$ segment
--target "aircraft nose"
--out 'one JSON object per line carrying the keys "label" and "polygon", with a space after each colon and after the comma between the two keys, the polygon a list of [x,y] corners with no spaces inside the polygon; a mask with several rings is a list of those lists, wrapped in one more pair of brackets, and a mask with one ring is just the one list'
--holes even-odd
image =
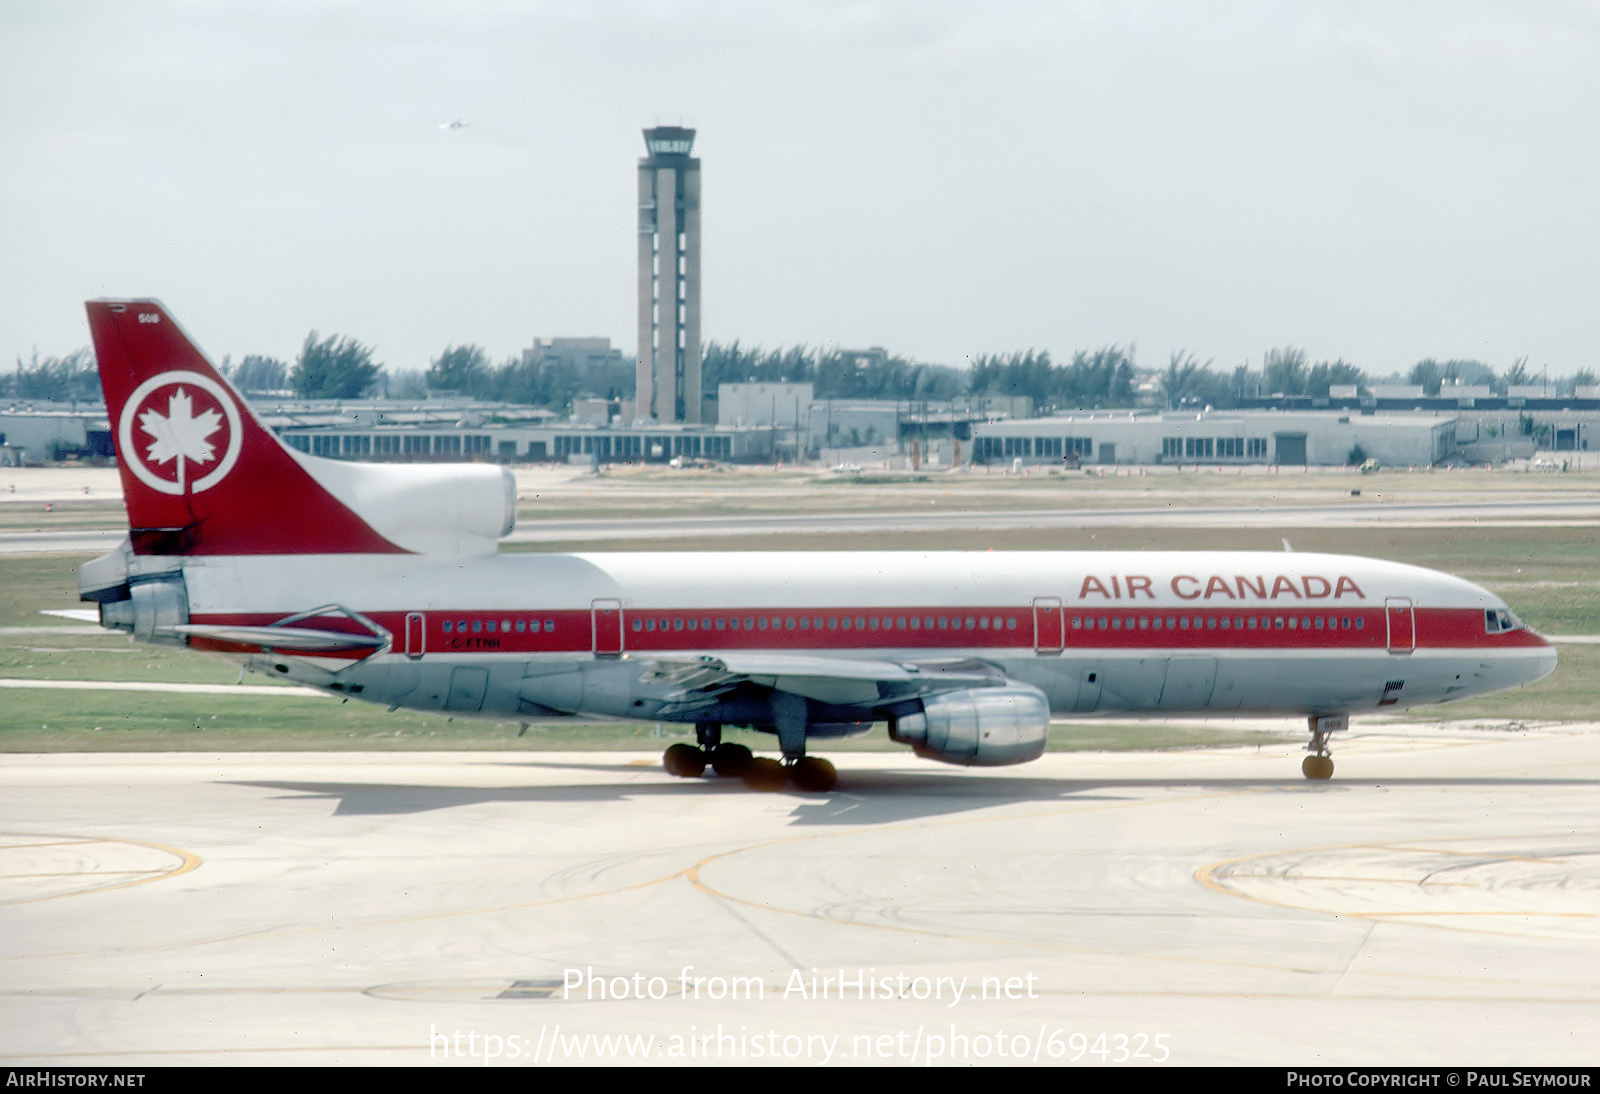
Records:
{"label": "aircraft nose", "polygon": [[1533,683],[1551,674],[1557,666],[1558,658],[1555,646],[1543,636],[1531,631],[1537,641],[1537,648],[1530,664],[1530,673],[1526,682]]}

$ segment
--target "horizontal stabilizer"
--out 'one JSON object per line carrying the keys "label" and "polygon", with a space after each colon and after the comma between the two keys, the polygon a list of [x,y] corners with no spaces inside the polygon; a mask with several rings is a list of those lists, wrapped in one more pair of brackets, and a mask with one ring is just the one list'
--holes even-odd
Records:
{"label": "horizontal stabilizer", "polygon": [[60,609],[58,610],[41,610],[39,614],[53,616],[74,621],[99,625],[101,620],[99,611],[94,609]]}
{"label": "horizontal stabilizer", "polygon": [[181,624],[170,627],[171,631],[185,636],[266,648],[326,653],[369,651],[383,647],[389,640],[375,635],[292,627]]}

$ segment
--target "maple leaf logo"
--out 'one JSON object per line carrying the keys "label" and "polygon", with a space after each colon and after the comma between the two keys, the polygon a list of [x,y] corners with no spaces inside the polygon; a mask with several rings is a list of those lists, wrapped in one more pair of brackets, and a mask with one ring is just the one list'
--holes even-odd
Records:
{"label": "maple leaf logo", "polygon": [[221,417],[215,409],[207,409],[196,416],[191,396],[180,386],[169,399],[165,416],[151,407],[138,416],[141,428],[154,439],[147,448],[147,459],[159,465],[177,460],[177,480],[180,485],[185,481],[185,460],[201,465],[215,460],[215,448],[208,438],[221,427]]}

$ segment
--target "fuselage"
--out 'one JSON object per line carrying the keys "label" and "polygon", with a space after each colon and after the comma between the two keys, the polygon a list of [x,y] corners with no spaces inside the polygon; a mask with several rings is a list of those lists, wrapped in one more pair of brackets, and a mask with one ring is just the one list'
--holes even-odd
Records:
{"label": "fuselage", "polygon": [[[1537,680],[1554,668],[1554,652],[1544,639],[1516,622],[1499,598],[1467,581],[1418,567],[1342,555],[1219,552],[754,552],[746,553],[541,555],[512,553],[454,560],[403,555],[211,556],[183,560],[189,616],[197,624],[268,625],[294,613],[334,604],[387,632],[389,648],[370,654],[286,655],[197,639],[193,644],[242,658],[256,668],[382,703],[500,717],[564,712],[691,722],[705,716],[660,682],[662,668],[751,653],[904,663],[974,661],[1043,691],[1054,714],[1359,713],[1469,697]],[[871,697],[842,684],[840,705],[865,710]]]}

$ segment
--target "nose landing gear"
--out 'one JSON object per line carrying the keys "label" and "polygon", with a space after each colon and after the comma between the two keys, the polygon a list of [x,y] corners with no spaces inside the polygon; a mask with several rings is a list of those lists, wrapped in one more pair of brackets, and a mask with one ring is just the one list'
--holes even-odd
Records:
{"label": "nose landing gear", "polygon": [[1311,738],[1305,749],[1310,753],[1302,762],[1302,773],[1308,780],[1321,781],[1330,779],[1334,772],[1334,764],[1329,746],[1331,733],[1348,729],[1348,715],[1324,716],[1313,716],[1308,717],[1308,726]]}

